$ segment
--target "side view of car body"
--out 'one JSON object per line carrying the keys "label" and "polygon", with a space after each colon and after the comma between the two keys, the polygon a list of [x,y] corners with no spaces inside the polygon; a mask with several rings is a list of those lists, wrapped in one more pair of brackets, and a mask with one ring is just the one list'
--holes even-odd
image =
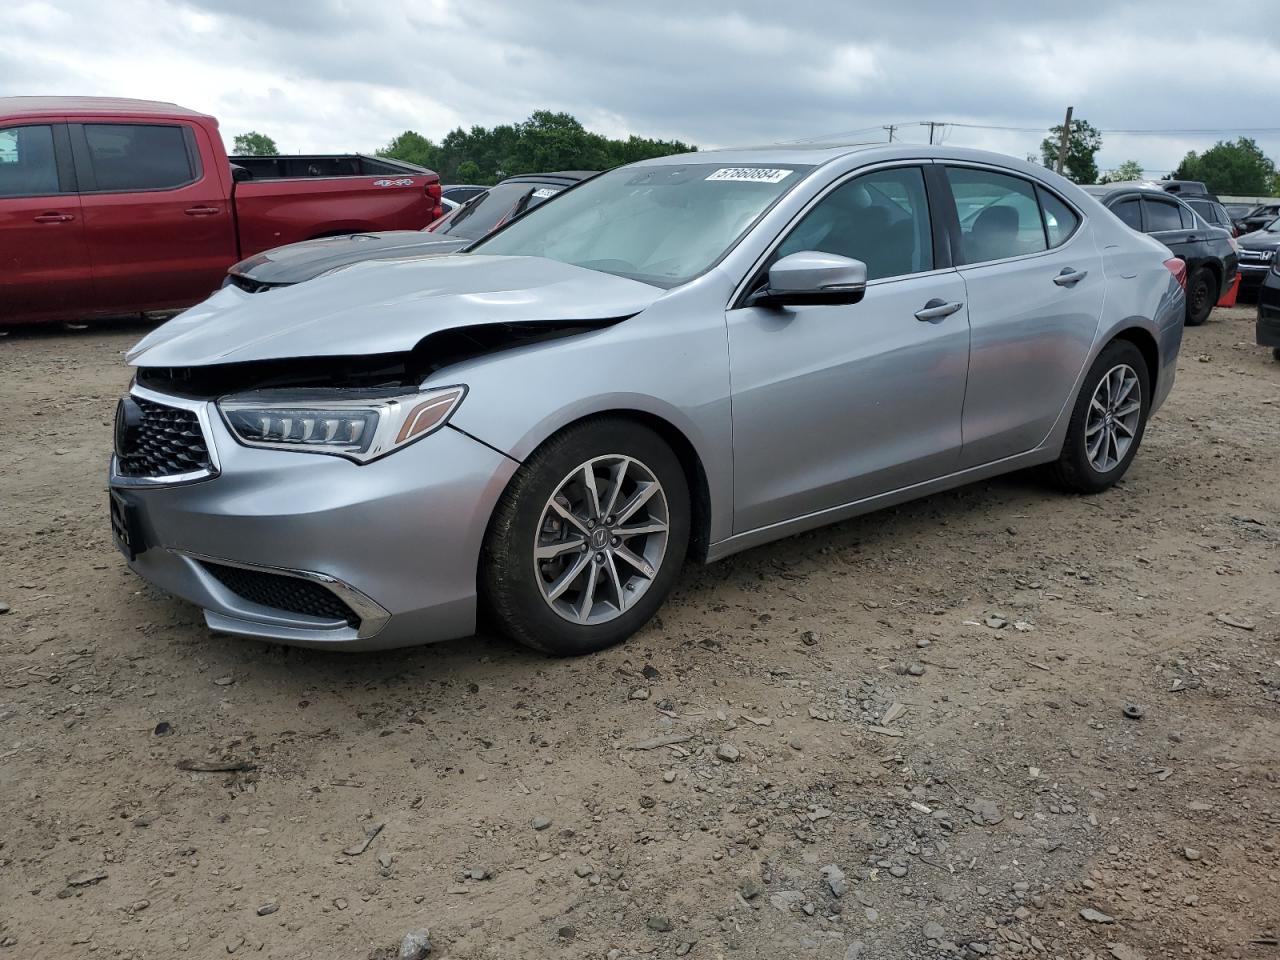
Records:
{"label": "side view of car body", "polygon": [[1012,470],[1044,464],[1071,491],[1101,492],[1122,477],[1139,449],[1147,419],[1170,392],[1183,330],[1185,266],[1157,241],[1130,230],[1071,182],[1032,164],[980,151],[899,145],[781,147],[701,153],[646,161],[603,173],[453,257],[363,263],[262,298],[231,286],[149,334],[129,353],[136,381],[118,411],[110,481],[113,533],[135,572],[202,607],[212,628],[296,644],[354,649],[411,645],[472,634],[482,608],[507,635],[553,654],[585,653],[626,639],[658,611],[687,558],[710,562],[771,540]]}
{"label": "side view of car body", "polygon": [[347,155],[228,158],[216,119],[169,103],[96,97],[0,97],[0,326],[185,308],[216,290],[230,264],[250,254],[288,242],[363,230],[420,228],[441,215],[439,177],[430,170],[387,158]]}
{"label": "side view of car body", "polygon": [[1119,183],[1084,187],[1085,191],[1096,197],[1128,226],[1156,238],[1187,265],[1186,325],[1193,326],[1203,324],[1222,295],[1232,287],[1239,265],[1237,246],[1230,232],[1207,223],[1185,202],[1158,188],[1142,184]]}
{"label": "side view of car body", "polygon": [[578,183],[595,175],[596,171],[565,171],[513,176],[492,187],[483,188],[423,229],[350,234],[291,244],[268,250],[233,265],[229,270],[226,282],[250,292],[262,292],[305,281],[365,260],[419,258],[456,252],[517,216]]}

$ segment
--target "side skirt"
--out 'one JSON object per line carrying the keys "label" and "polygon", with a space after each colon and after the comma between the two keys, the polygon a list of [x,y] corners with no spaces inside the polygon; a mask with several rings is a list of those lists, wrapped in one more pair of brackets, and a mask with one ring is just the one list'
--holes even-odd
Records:
{"label": "side skirt", "polygon": [[1025,453],[877,495],[741,533],[710,545],[707,556],[709,563],[753,547],[878,510],[999,475],[1050,462],[1058,456],[1055,449],[1042,446]]}

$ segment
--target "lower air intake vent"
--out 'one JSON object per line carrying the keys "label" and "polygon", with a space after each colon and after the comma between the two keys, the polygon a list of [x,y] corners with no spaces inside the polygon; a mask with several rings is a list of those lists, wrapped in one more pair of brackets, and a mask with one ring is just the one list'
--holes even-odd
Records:
{"label": "lower air intake vent", "polygon": [[353,628],[360,625],[360,618],[348,605],[321,584],[296,577],[202,561],[202,566],[228,589],[245,600],[270,608],[330,620],[344,621]]}

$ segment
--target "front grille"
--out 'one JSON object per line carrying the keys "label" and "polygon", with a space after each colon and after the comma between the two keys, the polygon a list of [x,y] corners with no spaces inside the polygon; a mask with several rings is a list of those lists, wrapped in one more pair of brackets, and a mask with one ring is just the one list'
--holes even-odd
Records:
{"label": "front grille", "polygon": [[193,411],[165,405],[133,396],[123,399],[117,416],[116,445],[120,472],[123,476],[141,478],[159,478],[202,471],[212,471],[212,463],[207,444],[198,419]]}
{"label": "front grille", "polygon": [[205,561],[201,561],[206,570],[228,589],[242,598],[263,606],[324,619],[345,621],[350,627],[358,627],[361,621],[358,615],[337,596],[320,584],[305,579],[257,570],[253,570]]}

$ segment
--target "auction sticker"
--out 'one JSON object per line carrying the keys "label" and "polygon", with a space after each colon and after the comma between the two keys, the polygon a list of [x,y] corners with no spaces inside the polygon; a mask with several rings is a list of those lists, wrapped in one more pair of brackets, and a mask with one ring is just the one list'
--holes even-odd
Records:
{"label": "auction sticker", "polygon": [[538,188],[531,194],[532,198],[541,199],[547,199],[562,191],[555,188]]}
{"label": "auction sticker", "polygon": [[706,177],[706,181],[725,181],[754,182],[774,184],[779,183],[794,171],[787,169],[747,168],[721,168]]}

